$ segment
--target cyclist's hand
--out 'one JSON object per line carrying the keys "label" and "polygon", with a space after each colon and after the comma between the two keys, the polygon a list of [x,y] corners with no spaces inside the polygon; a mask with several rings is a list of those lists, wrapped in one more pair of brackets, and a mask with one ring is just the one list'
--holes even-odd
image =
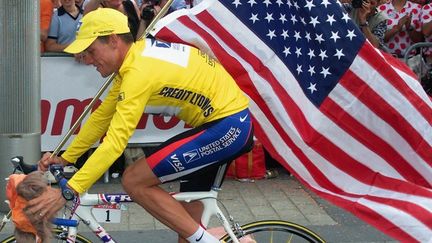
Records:
{"label": "cyclist's hand", "polygon": [[57,156],[51,157],[52,154],[48,152],[46,152],[38,163],[38,170],[45,171],[47,171],[50,164],[61,164],[66,165],[67,163],[68,162],[61,157]]}
{"label": "cyclist's hand", "polygon": [[48,219],[52,219],[56,214],[66,203],[66,201],[61,194],[60,189],[48,187],[46,189],[40,196],[29,201],[25,210],[35,217],[40,219],[44,218]]}

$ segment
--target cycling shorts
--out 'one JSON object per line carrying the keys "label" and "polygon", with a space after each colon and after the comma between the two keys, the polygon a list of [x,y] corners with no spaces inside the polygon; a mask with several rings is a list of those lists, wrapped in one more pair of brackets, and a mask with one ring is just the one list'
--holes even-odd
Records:
{"label": "cycling shorts", "polygon": [[202,125],[177,135],[163,143],[147,156],[147,162],[154,173],[162,183],[175,180],[181,180],[181,191],[206,191],[210,189],[219,166],[225,163],[228,163],[242,154],[251,150],[253,143],[253,128],[250,111],[246,109],[237,113]]}

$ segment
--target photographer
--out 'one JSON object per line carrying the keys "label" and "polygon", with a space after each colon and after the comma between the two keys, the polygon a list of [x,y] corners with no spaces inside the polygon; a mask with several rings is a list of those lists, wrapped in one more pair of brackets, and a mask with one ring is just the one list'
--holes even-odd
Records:
{"label": "photographer", "polygon": [[374,47],[379,48],[383,50],[388,50],[384,43],[384,38],[387,31],[387,20],[388,18],[386,14],[377,10],[377,7],[382,4],[382,0],[353,0],[351,1],[341,1],[345,9],[349,14],[351,18],[354,22],[360,29],[365,36]]}
{"label": "photographer", "polygon": [[[144,29],[149,25],[152,20],[162,8],[162,7],[166,5],[168,1],[166,0],[146,0],[148,1],[143,1],[142,5],[140,7],[141,18],[144,22],[144,26],[143,27]],[[187,5],[185,0],[173,0],[167,12],[167,14],[177,10],[187,8]]]}

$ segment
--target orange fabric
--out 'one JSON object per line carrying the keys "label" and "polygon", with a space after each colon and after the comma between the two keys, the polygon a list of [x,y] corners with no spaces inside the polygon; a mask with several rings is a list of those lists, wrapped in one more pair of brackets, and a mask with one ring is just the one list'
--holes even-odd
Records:
{"label": "orange fabric", "polygon": [[[40,29],[48,31],[49,29],[52,16],[53,12],[53,4],[51,0],[40,0]],[[44,43],[42,42],[40,43],[41,51],[42,53],[44,50]]]}
{"label": "orange fabric", "polygon": [[9,176],[8,182],[6,186],[6,195],[9,201],[9,205],[12,211],[12,220],[17,228],[24,232],[32,233],[36,235],[36,230],[30,222],[26,215],[24,214],[23,210],[27,204],[27,200],[26,200],[17,194],[16,189],[17,185],[26,177],[26,175],[20,174],[14,174]]}

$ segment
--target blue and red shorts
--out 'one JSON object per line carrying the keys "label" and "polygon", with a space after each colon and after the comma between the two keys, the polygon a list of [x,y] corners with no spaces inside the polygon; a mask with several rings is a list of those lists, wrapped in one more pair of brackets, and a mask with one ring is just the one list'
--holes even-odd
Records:
{"label": "blue and red shorts", "polygon": [[154,173],[162,183],[175,180],[181,180],[180,187],[181,191],[206,191],[210,189],[213,183],[218,168],[221,164],[228,163],[242,154],[251,150],[253,143],[253,128],[250,111],[246,109],[237,113],[202,125],[175,136],[163,143],[147,156],[147,162]]}

